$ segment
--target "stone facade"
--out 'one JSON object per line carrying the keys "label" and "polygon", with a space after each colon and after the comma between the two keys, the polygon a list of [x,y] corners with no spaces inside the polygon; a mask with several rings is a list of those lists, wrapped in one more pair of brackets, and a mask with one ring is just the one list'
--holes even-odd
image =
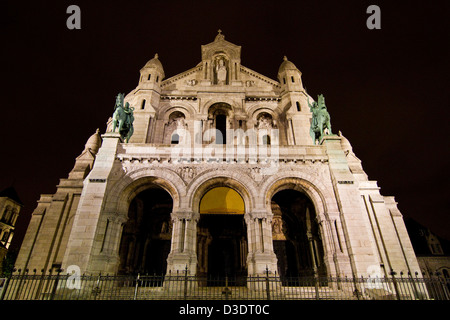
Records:
{"label": "stone facade", "polygon": [[0,191],[0,274],[3,272],[2,267],[2,263],[7,254],[12,240],[14,235],[16,223],[23,205],[16,192],[13,186]]}
{"label": "stone facade", "polygon": [[[84,273],[117,274],[124,264],[134,260],[145,265],[143,256],[134,255],[138,250],[137,239],[147,232],[147,242],[141,241],[141,250],[149,244],[164,247],[163,242],[170,241],[163,272],[174,272],[188,270],[191,275],[207,270],[207,251],[215,237],[211,228],[208,233],[200,232],[199,222],[205,219],[199,208],[204,194],[216,187],[228,187],[238,192],[246,206],[242,218],[245,237],[238,241],[230,240],[239,256],[231,259],[248,275],[279,272],[288,265],[298,271],[301,267],[328,275],[366,276],[375,273],[385,276],[392,271],[414,272],[420,269],[394,198],[382,196],[376,182],[368,179],[348,140],[341,134],[327,134],[316,142],[311,138],[310,129],[312,116],[307,102],[315,100],[304,91],[300,70],[285,57],[279,68],[277,81],[242,66],[240,56],[241,47],[230,43],[220,31],[214,41],[201,47],[201,62],[193,68],[167,79],[157,54],[141,69],[138,86],[124,97],[134,109],[134,133],[129,142],[125,144],[118,132],[112,132],[111,118],[101,140],[98,132],[91,137],[68,179],[62,180],[55,194],[42,196],[33,215],[16,264],[17,269],[36,269],[67,268],[75,264]],[[163,190],[170,195],[170,235],[159,231],[151,233],[129,227],[147,216],[145,207],[150,202],[154,213],[157,207],[151,200],[139,200],[138,196],[148,189]],[[297,197],[302,213],[290,223],[284,206],[289,200],[280,200],[278,208],[273,200],[288,189]],[[125,243],[123,233],[129,229],[129,242]],[[290,237],[290,244],[283,243]],[[301,262],[303,255],[308,262]]]}

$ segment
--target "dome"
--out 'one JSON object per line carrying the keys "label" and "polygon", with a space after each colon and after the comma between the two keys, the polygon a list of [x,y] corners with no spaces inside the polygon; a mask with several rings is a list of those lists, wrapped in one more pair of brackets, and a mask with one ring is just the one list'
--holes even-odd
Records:
{"label": "dome", "polygon": [[288,60],[286,56],[284,56],[283,60],[284,60],[280,66],[278,73],[284,72],[286,70],[295,70],[299,71],[295,64]]}
{"label": "dome", "polygon": [[89,150],[88,149],[93,153],[96,154],[101,146],[102,140],[99,133],[99,129],[97,129],[95,133],[88,139],[85,145],[85,150]]}
{"label": "dome", "polygon": [[158,58],[158,54],[155,54],[154,58],[148,61],[144,67],[145,68],[155,68],[159,71],[164,75],[164,72],[162,64],[159,60]]}

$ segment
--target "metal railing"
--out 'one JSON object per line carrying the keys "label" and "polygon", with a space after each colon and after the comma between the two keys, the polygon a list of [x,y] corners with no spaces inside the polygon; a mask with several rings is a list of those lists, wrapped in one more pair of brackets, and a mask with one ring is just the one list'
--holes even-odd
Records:
{"label": "metal railing", "polygon": [[450,280],[442,277],[430,275],[420,277],[410,275],[406,276],[378,278],[318,277],[281,277],[268,273],[262,276],[228,277],[217,278],[193,276],[188,274],[187,270],[176,274],[124,276],[81,275],[77,278],[66,274],[31,274],[13,275],[3,281],[0,294],[1,300],[450,300]]}

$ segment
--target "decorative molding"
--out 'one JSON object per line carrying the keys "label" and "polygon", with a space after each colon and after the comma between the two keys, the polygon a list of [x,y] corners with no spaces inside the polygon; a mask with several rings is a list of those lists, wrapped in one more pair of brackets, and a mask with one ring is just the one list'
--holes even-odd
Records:
{"label": "decorative molding", "polygon": [[260,74],[248,68],[241,65],[240,67],[240,71],[251,76],[263,81],[278,88],[281,88],[281,84],[278,82],[274,80]]}
{"label": "decorative molding", "polygon": [[161,100],[192,100],[194,101],[198,99],[196,96],[192,96],[174,95],[161,95]]}
{"label": "decorative molding", "polygon": [[162,88],[171,84],[192,74],[202,70],[204,66],[200,65],[186,71],[167,79],[163,81],[162,80],[161,87]]}

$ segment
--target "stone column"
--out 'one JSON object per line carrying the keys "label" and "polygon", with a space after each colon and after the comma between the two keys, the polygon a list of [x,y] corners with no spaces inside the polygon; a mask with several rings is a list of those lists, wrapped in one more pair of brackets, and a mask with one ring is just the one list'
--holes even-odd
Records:
{"label": "stone column", "polygon": [[267,270],[273,274],[277,271],[277,259],[273,250],[272,229],[271,225],[272,217],[272,213],[262,212],[255,212],[244,215],[247,226],[248,250],[249,250],[247,259],[248,271],[248,276],[261,275],[265,275]]}
{"label": "stone column", "polygon": [[167,273],[175,274],[178,272],[184,272],[187,266],[190,275],[196,275],[197,259],[196,249],[197,241],[196,242],[197,234],[197,225],[199,218],[199,214],[197,213],[187,211],[185,212],[172,212],[173,229],[171,249],[167,261]]}

